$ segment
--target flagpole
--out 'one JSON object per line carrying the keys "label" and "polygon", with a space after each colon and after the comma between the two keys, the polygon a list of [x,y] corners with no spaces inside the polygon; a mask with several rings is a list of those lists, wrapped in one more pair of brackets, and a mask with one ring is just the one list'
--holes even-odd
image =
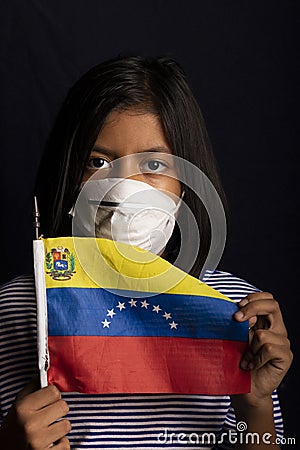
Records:
{"label": "flagpole", "polygon": [[33,224],[35,231],[35,238],[33,241],[33,253],[34,269],[35,283],[37,307],[37,339],[38,361],[38,365],[40,373],[40,383],[42,388],[48,385],[47,378],[47,371],[49,363],[48,358],[48,348],[47,337],[48,333],[47,326],[47,310],[46,291],[44,267],[44,246],[43,242],[40,238],[39,233],[40,224],[39,219],[40,215],[37,203],[37,198],[34,196],[34,205],[33,214],[34,220]]}

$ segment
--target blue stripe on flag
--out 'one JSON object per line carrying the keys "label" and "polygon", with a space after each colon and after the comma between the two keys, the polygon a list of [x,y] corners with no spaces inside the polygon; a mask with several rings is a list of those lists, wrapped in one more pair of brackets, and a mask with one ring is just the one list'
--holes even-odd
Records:
{"label": "blue stripe on flag", "polygon": [[141,298],[120,296],[101,288],[48,288],[47,292],[49,336],[171,336],[191,338],[206,338],[243,341],[248,341],[248,323],[238,323],[232,317],[238,308],[235,303],[220,299],[201,296],[174,294],[160,294]]}

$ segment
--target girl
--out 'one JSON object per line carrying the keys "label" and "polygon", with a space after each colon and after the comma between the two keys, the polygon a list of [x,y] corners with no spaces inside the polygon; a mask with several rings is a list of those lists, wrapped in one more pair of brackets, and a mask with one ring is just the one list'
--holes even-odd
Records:
{"label": "girl", "polygon": [[[118,449],[192,448],[232,448],[235,444],[229,433],[236,430],[237,423],[245,422],[249,432],[260,433],[259,447],[270,448],[262,439],[263,433],[269,433],[268,438],[276,449],[283,431],[282,420],[276,390],[291,364],[292,356],[287,335],[278,304],[270,293],[262,292],[244,281],[228,273],[216,270],[212,274],[204,273],[201,280],[240,303],[240,309],[235,315],[235,320],[244,321],[249,320],[251,348],[243,357],[240,364],[242,369],[251,371],[251,394],[219,397],[194,395],[87,395],[70,393],[61,394],[53,384],[40,390],[36,379],[29,380],[37,374],[35,296],[33,276],[21,276],[4,285],[1,290],[1,351],[0,384],[1,422],[0,444],[2,449],[46,449],[52,445],[58,450],[67,448]],[[113,162],[124,156],[152,153],[146,169],[128,177],[178,197],[184,193],[184,201],[194,214],[199,229],[201,245],[189,274],[199,278],[210,244],[210,225],[206,211],[193,191],[173,177],[164,176],[161,170],[161,158],[152,156],[176,155],[190,162],[203,171],[212,182],[225,205],[225,199],[200,110],[180,66],[168,58],[146,59],[138,57],[110,60],[93,68],[76,83],[67,96],[48,141],[37,179],[36,190],[41,216],[41,231],[47,237],[72,235],[70,210],[76,201],[81,184],[97,171],[103,175]],[[180,232],[176,224],[161,256],[174,264],[181,245]],[[235,448],[255,448],[250,439],[249,443],[236,444]],[[204,433],[213,433],[206,441],[202,439]],[[124,170],[123,177],[129,174]]]}

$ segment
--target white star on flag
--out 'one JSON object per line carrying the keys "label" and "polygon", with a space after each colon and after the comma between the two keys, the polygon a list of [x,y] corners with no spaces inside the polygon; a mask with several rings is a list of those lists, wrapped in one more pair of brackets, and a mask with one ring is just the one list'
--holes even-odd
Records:
{"label": "white star on flag", "polygon": [[132,307],[137,307],[137,300],[132,299],[128,302],[131,306]]}
{"label": "white star on flag", "polygon": [[105,320],[101,322],[103,324],[103,328],[107,327],[108,328],[109,328],[109,324],[112,322],[107,321],[106,317]]}
{"label": "white star on flag", "polygon": [[125,301],[124,303],[120,302],[118,302],[117,309],[118,307],[121,312],[121,310],[126,308],[125,305]]}
{"label": "white star on flag", "polygon": [[116,313],[115,313],[113,307],[111,310],[107,310],[107,316],[111,317],[112,319],[114,315],[116,315]]}
{"label": "white star on flag", "polygon": [[159,313],[159,312],[161,309],[159,305],[155,306],[153,306],[153,310],[151,310],[157,312],[155,313]]}
{"label": "white star on flag", "polygon": [[147,309],[149,305],[149,302],[148,304],[146,300],[142,301],[141,302],[141,307],[143,307]]}
{"label": "white star on flag", "polygon": [[177,327],[178,323],[175,323],[173,319],[173,322],[169,323],[169,324],[172,330],[173,329],[177,329]]}
{"label": "white star on flag", "polygon": [[163,317],[167,320],[171,319],[172,318],[170,313],[165,312],[163,315]]}

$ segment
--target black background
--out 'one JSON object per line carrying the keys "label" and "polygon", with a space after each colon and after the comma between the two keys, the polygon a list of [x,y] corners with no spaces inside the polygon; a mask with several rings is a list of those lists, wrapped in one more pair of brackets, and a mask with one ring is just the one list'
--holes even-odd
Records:
{"label": "black background", "polygon": [[227,245],[220,268],[238,275],[263,290],[271,292],[280,302],[295,356],[293,366],[279,389],[285,421],[286,436],[296,436],[299,416],[297,338],[299,295],[298,291],[299,275],[298,257],[299,245],[299,205],[296,190],[298,184],[299,170],[296,124],[299,120],[297,88],[297,30],[300,24],[295,1],[215,1],[114,1],[110,2],[90,1],[1,0],[0,25],[1,147],[1,283],[15,276],[32,271],[31,250],[31,198],[34,179],[45,141],[59,107],[69,88],[91,66],[120,53],[150,56],[169,55],[182,64],[204,115],[229,203],[230,217]]}

